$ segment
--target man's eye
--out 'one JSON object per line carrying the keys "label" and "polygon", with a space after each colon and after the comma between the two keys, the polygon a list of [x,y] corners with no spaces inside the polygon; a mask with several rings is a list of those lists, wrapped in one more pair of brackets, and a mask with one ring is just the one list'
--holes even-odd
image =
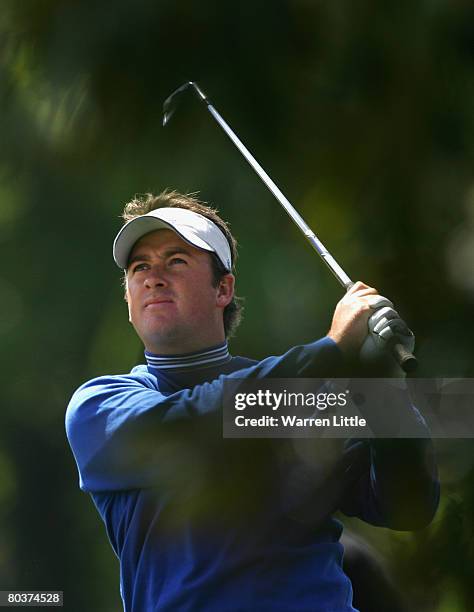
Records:
{"label": "man's eye", "polygon": [[142,263],[138,264],[134,267],[133,267],[132,271],[133,273],[144,270],[147,268],[147,264],[145,263]]}
{"label": "man's eye", "polygon": [[169,263],[173,265],[178,263],[179,264],[183,263],[187,263],[185,260],[179,257],[174,257],[170,259]]}

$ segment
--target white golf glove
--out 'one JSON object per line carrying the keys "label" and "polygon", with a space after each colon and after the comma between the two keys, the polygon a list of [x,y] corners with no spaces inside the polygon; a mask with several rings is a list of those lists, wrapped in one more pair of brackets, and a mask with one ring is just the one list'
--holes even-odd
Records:
{"label": "white golf glove", "polygon": [[363,361],[370,362],[378,359],[385,353],[388,343],[396,336],[397,341],[404,345],[406,349],[412,353],[415,345],[415,336],[393,307],[393,303],[383,296],[367,296],[371,308],[375,311],[368,320],[368,334],[360,350],[360,356]]}

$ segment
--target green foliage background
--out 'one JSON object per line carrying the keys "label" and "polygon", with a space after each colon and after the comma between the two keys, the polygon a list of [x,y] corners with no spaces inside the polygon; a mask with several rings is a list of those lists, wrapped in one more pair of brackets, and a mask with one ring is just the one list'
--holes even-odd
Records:
{"label": "green foliage background", "polygon": [[[202,198],[218,206],[241,243],[237,292],[246,297],[246,318],[232,345],[233,353],[261,357],[325,334],[341,289],[199,103],[190,96],[166,130],[161,127],[161,105],[165,97],[185,80],[196,79],[353,279],[362,279],[392,298],[417,335],[420,377],[473,377],[474,227],[474,12],[472,2],[457,0],[327,2],[303,0],[240,3],[62,0],[4,0],[0,17],[0,245],[3,265],[0,270],[2,406],[0,417],[0,589],[62,589],[67,599],[66,610],[119,610],[118,566],[90,500],[78,491],[76,469],[63,432],[64,409],[72,392],[83,381],[100,373],[128,371],[137,361],[141,348],[128,324],[117,270],[111,259],[111,242],[119,227],[121,207],[135,193],[173,188],[201,192]],[[443,487],[442,506],[432,526],[419,534],[396,534],[354,523],[385,555],[416,610],[455,612],[472,609],[474,479],[472,442],[437,442]]]}

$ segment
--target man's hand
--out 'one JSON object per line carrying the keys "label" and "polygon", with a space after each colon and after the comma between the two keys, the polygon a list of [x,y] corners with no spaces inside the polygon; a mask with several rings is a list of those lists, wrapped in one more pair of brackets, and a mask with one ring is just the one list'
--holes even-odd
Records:
{"label": "man's hand", "polygon": [[[359,354],[362,360],[369,363],[388,356],[386,349],[389,343],[395,336],[411,353],[414,348],[414,335],[400,318],[398,314],[393,308],[392,302],[379,294],[377,290],[359,281],[355,283],[337,305],[334,314],[330,330],[327,335],[335,341],[346,356],[355,356]],[[400,375],[404,373],[398,368]]]}
{"label": "man's hand", "polygon": [[351,288],[339,302],[336,306],[330,330],[327,335],[334,340],[345,354],[352,355],[357,354],[367,336],[369,329],[368,323],[375,310],[383,307],[392,308],[393,304],[386,298],[379,295],[376,289],[358,281]]}
{"label": "man's hand", "polygon": [[[350,355],[358,353],[368,333],[368,320],[374,311],[373,306],[377,307],[381,297],[375,288],[370,287],[358,280],[350,289],[338,303],[336,306],[331,326],[327,335],[336,342],[343,353]],[[386,305],[391,307],[392,303],[388,300]]]}
{"label": "man's hand", "polygon": [[[368,321],[368,334],[360,350],[360,356],[361,360],[367,363],[373,363],[387,357],[390,353],[386,350],[395,342],[403,345],[406,351],[413,353],[415,345],[415,336],[405,323],[400,317],[397,311],[390,307],[381,304],[370,317]],[[406,373],[397,365],[396,360],[391,359],[391,376],[404,377]]]}

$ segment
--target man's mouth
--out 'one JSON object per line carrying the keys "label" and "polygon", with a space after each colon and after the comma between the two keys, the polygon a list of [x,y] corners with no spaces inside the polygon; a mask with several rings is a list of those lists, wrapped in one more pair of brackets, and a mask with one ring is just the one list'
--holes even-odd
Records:
{"label": "man's mouth", "polygon": [[160,307],[160,306],[173,303],[173,300],[172,300],[168,298],[158,298],[154,299],[151,299],[146,301],[144,305],[145,308],[153,308]]}

